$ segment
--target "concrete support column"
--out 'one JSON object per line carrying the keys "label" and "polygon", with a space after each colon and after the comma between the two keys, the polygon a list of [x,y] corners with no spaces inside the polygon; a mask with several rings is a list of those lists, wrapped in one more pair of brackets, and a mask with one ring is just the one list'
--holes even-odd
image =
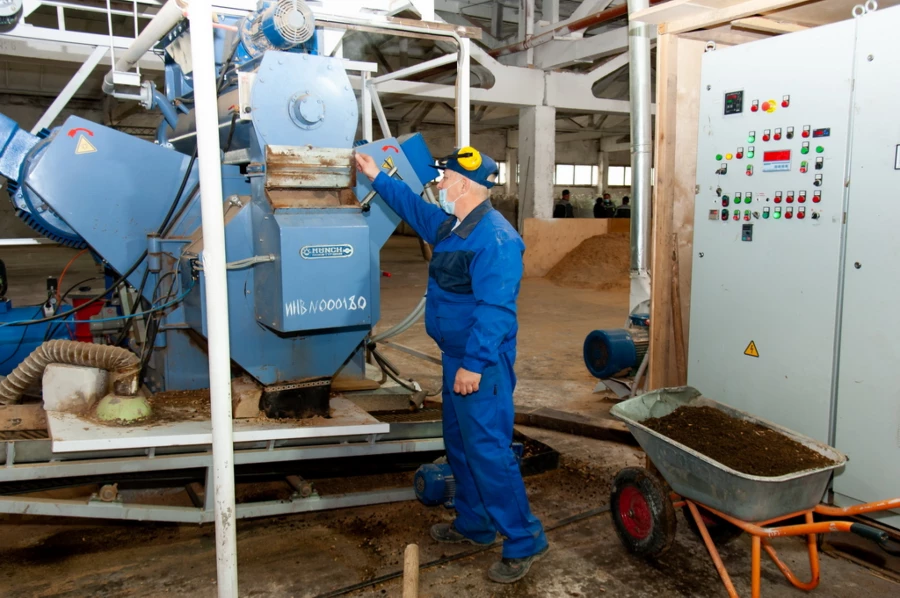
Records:
{"label": "concrete support column", "polygon": [[505,188],[505,192],[508,197],[513,197],[517,196],[519,186],[516,179],[516,169],[518,165],[518,149],[514,148],[507,148],[506,152],[507,178]]}
{"label": "concrete support column", "polygon": [[609,165],[609,156],[608,152],[600,151],[598,155],[598,173],[597,186],[598,196],[606,190]]}
{"label": "concrete support column", "polygon": [[519,198],[519,231],[524,230],[524,219],[532,217],[548,219],[552,217],[553,203],[553,177],[555,166],[555,108],[547,106],[537,106],[520,109],[519,124],[519,163],[520,167]]}

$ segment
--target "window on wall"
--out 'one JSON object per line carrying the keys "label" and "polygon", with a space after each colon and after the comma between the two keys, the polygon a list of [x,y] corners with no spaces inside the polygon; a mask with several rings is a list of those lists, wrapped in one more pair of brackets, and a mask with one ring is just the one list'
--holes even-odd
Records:
{"label": "window on wall", "polygon": [[507,162],[501,162],[498,164],[499,170],[498,178],[496,184],[499,185],[505,185],[507,182]]}
{"label": "window on wall", "polygon": [[613,166],[608,167],[607,185],[612,186],[630,186],[632,183],[632,176],[631,167]]}
{"label": "window on wall", "polygon": [[587,165],[557,164],[555,169],[554,182],[555,185],[590,186],[596,186],[598,177],[599,168],[595,165]]}

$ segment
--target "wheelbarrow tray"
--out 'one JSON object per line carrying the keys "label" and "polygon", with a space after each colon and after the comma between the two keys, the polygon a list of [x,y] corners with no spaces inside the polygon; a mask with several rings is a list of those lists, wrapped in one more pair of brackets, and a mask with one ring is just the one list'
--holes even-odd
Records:
{"label": "wheelbarrow tray", "polygon": [[[832,471],[844,465],[848,457],[829,446],[772,423],[705,397],[696,389],[689,387],[677,387],[654,391],[622,402],[612,408],[611,413],[624,422],[660,473],[673,490],[682,496],[744,521],[760,522],[812,508],[820,502],[828,485]],[[734,418],[750,421],[780,433],[834,461],[832,465],[774,477],[755,476],[736,471],[641,424],[647,419],[666,416],[681,406],[694,407],[708,406],[719,410]]]}

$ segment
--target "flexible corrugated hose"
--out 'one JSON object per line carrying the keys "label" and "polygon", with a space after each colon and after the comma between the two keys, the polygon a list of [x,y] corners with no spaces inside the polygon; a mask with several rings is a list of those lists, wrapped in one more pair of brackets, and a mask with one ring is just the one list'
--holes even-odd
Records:
{"label": "flexible corrugated hose", "polygon": [[44,371],[47,366],[53,363],[105,369],[111,373],[114,394],[131,397],[137,394],[139,387],[140,360],[137,356],[125,349],[113,346],[64,340],[53,340],[44,343],[36,349],[0,383],[0,404],[17,403],[25,391],[41,380]]}

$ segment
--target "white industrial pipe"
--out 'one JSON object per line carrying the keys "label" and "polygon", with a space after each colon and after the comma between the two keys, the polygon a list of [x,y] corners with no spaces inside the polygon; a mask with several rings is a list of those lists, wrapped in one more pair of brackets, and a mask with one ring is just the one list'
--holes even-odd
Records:
{"label": "white industrial pipe", "polygon": [[[114,72],[123,72],[131,70],[150,49],[177,24],[184,18],[183,8],[179,4],[177,0],[168,0],[129,47],[116,61],[113,69],[107,73],[102,84],[103,93],[112,94],[114,90],[114,83],[113,76]],[[206,14],[211,15],[211,7]]]}
{"label": "white industrial pipe", "polygon": [[218,123],[215,61],[210,0],[190,0],[191,51],[195,100],[199,108],[196,113],[197,153],[199,168],[203,246],[202,263],[205,282],[212,431],[212,453],[214,488],[205,490],[214,492],[217,574],[217,593],[220,598],[236,598],[238,594],[232,412],[230,358],[230,343],[222,183]]}
{"label": "white industrial pipe", "polygon": [[[633,207],[631,217],[631,286],[629,309],[633,309],[650,298],[650,280],[649,276],[650,242],[651,170],[652,161],[651,100],[650,38],[648,25],[628,19],[630,74],[631,144],[632,182]],[[649,0],[627,0],[629,15],[649,7]]]}

